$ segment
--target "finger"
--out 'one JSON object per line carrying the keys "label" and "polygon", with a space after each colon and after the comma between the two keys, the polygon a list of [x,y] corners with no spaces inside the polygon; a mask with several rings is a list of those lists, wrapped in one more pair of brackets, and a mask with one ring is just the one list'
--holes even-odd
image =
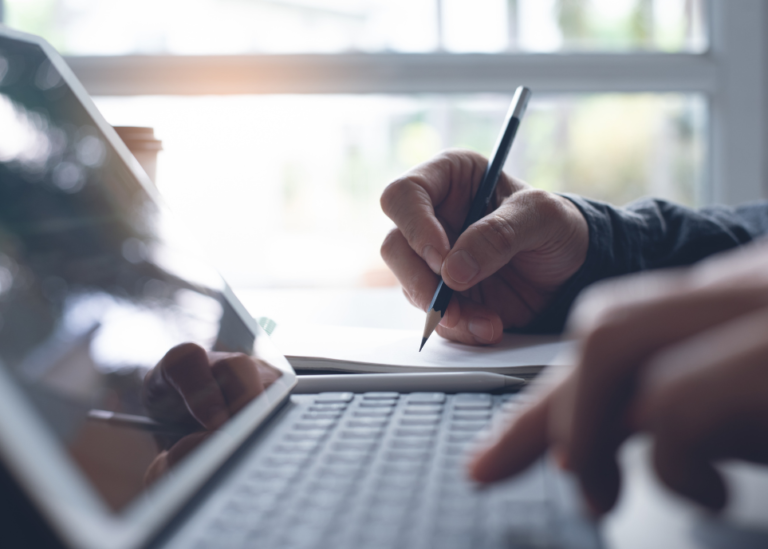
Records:
{"label": "finger", "polygon": [[652,361],[644,375],[638,391],[635,422],[654,436],[654,465],[660,477],[670,488],[710,508],[720,510],[727,501],[727,492],[722,478],[712,462],[724,458],[739,458],[768,463],[768,369],[764,366],[768,360],[768,343],[764,336],[768,328],[768,309],[761,309],[717,326],[662,351]]}
{"label": "finger", "polygon": [[548,434],[549,410],[552,398],[548,396],[540,399],[519,414],[507,428],[500,438],[491,445],[479,451],[470,462],[469,469],[470,476],[475,480],[482,483],[495,482],[514,475],[524,470],[543,454],[548,446],[549,439]]}
{"label": "finger", "polygon": [[441,337],[470,345],[486,345],[498,343],[502,338],[504,328],[501,319],[497,313],[487,306],[460,295],[454,294],[451,303],[455,308],[452,312],[450,306],[444,318],[448,317],[451,312],[452,326],[448,321],[437,326],[436,330]]}
{"label": "finger", "polygon": [[386,187],[381,198],[381,208],[401,231],[409,245],[430,267],[434,273],[439,273],[444,258],[450,249],[449,239],[436,213],[436,207],[447,201],[446,208],[449,223],[458,231],[468,208],[473,192],[482,177],[487,161],[478,155],[464,151],[449,151],[413,169]]}
{"label": "finger", "polygon": [[180,461],[206,439],[210,436],[211,432],[204,432],[202,433],[197,433],[184,437],[168,450],[163,451],[157,455],[148,468],[144,477],[144,485],[149,486],[161,478]]}
{"label": "finger", "polygon": [[562,397],[563,390],[572,372],[567,368],[550,368],[544,372],[525,391],[519,398],[525,398],[523,406],[499,438],[491,444],[478,450],[469,465],[470,476],[479,482],[493,482],[516,474],[524,470],[543,454],[550,445],[551,438],[550,434],[551,410],[553,403]]}
{"label": "finger", "polygon": [[[145,377],[142,389],[142,401],[149,415],[160,421],[179,425],[188,424],[192,427],[199,426],[199,422],[192,417],[183,398],[175,388],[164,377],[161,366],[163,362],[172,361],[183,359],[191,351],[182,347],[177,347],[170,350],[156,367],[150,370]],[[191,359],[199,359],[195,353]]]}
{"label": "finger", "polygon": [[573,468],[578,471],[596,460],[605,431],[607,418],[621,418],[634,390],[635,376],[654,352],[670,344],[755,307],[755,297],[737,296],[738,292],[711,292],[689,291],[687,277],[678,274],[647,276],[605,286],[595,291],[579,307],[571,319],[571,325],[587,325],[579,329],[584,333],[575,381],[575,395],[570,406],[558,411],[563,417],[559,437],[565,453]]}
{"label": "finger", "polygon": [[689,449],[683,449],[680,444],[668,439],[656,440],[653,447],[652,459],[654,468],[660,479],[672,490],[714,511],[718,511],[723,508],[728,498],[726,486],[720,474],[710,462],[695,458],[689,454]]}
{"label": "finger", "polygon": [[621,487],[621,473],[618,463],[617,452],[621,444],[626,438],[626,433],[606,434],[606,439],[599,449],[594,450],[595,459],[576,471],[582,491],[593,515],[599,517],[610,511],[617,502]]}
{"label": "finger", "polygon": [[[402,233],[398,229],[394,229],[386,237],[381,249],[381,255],[400,283],[406,296],[413,305],[426,312],[431,302],[437,287],[439,279],[428,267],[420,257],[411,249]],[[458,321],[459,313],[458,305],[452,301],[440,323],[446,326],[455,326]]]}
{"label": "finger", "polygon": [[160,373],[167,383],[181,395],[184,404],[191,415],[202,425],[207,429],[215,429],[221,426],[230,417],[227,408],[227,404],[218,385],[213,377],[206,352],[198,345],[187,343],[176,347],[167,353],[158,366]]}
{"label": "finger", "polygon": [[[517,192],[504,201],[497,209],[470,226],[459,237],[444,262],[441,274],[446,283],[455,290],[462,291],[474,285],[495,273],[521,252],[541,249],[541,253],[546,253],[546,244],[554,234],[563,234],[576,240],[580,234],[586,235],[586,222],[581,214],[571,202],[561,197],[540,190],[530,189]],[[583,244],[573,249],[586,255],[586,238],[581,238]],[[552,256],[553,263],[559,264],[561,260]]]}
{"label": "finger", "polygon": [[227,404],[230,415],[234,415],[265,390],[255,359],[240,353],[210,353],[211,371]]}

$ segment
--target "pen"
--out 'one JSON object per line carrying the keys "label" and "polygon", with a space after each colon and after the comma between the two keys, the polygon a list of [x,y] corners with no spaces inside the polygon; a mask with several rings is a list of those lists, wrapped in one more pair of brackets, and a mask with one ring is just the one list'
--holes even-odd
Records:
{"label": "pen", "polygon": [[[468,227],[479,220],[486,214],[488,203],[492,197],[531,94],[528,88],[521,86],[516,89],[507,115],[504,127],[500,135],[479,187],[475,195],[463,226],[459,234],[463,233]],[[445,284],[441,277],[427,313],[423,337],[419,351],[423,349],[425,343],[446,312],[453,290]]]}
{"label": "pen", "polygon": [[88,414],[88,419],[116,426],[133,428],[148,432],[160,434],[188,434],[195,431],[196,429],[177,425],[158,422],[149,417],[137,415],[121,413],[97,409],[91,409]]}
{"label": "pen", "polygon": [[522,378],[487,372],[442,372],[436,373],[372,374],[310,375],[298,376],[298,382],[293,391],[294,394],[308,394],[339,391],[360,393],[372,391],[417,392],[425,391],[454,393],[459,392],[489,392],[523,386],[528,382]]}

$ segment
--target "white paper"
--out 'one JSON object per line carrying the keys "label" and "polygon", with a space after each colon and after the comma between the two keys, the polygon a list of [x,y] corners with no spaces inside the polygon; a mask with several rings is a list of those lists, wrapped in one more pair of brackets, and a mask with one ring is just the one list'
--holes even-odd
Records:
{"label": "white paper", "polygon": [[489,346],[471,346],[447,341],[435,333],[428,340],[422,352],[418,351],[422,338],[421,331],[376,329],[321,325],[280,325],[274,331],[272,337],[275,343],[297,369],[321,369],[366,372],[477,370],[504,373],[536,373],[544,366],[564,363],[566,354],[572,344],[557,337],[528,335],[505,334],[500,344]]}

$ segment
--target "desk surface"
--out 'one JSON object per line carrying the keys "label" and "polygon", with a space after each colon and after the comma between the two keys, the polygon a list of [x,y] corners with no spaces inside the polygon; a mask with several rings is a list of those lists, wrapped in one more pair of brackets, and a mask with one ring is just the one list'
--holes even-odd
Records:
{"label": "desk surface", "polygon": [[[725,515],[727,522],[702,512],[668,492],[656,479],[649,465],[647,440],[637,438],[626,445],[621,457],[622,468],[625,472],[625,486],[618,506],[605,520],[602,528],[608,547],[614,549],[677,549],[768,548],[768,469],[730,463],[726,468],[733,500]],[[334,325],[408,329],[422,329],[425,314],[410,306],[398,288],[359,289],[306,289],[242,290],[237,293],[253,316],[267,316],[279,323],[301,322]],[[732,525],[738,525],[740,529],[734,534]]]}

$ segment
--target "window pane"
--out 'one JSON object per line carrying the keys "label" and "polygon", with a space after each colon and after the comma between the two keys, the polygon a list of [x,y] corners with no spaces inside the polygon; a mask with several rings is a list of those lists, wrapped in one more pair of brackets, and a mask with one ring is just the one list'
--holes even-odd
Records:
{"label": "window pane", "polygon": [[[216,265],[235,287],[270,286],[366,285],[394,283],[379,257],[379,245],[392,224],[380,211],[378,198],[386,184],[410,167],[449,147],[470,148],[489,155],[512,97],[499,95],[358,96],[274,96],[98,98],[96,102],[113,125],[153,125],[163,145],[158,167],[158,186],[213,258]],[[532,101],[505,170],[546,190],[574,192],[620,204],[640,196],[651,194],[694,205],[702,171],[705,115],[705,100],[700,96],[627,94],[623,95],[538,96]]]}
{"label": "window pane", "polygon": [[706,45],[701,0],[257,0],[109,0],[5,0],[7,23],[13,27],[44,36],[64,53],[88,55],[142,53],[195,54],[374,52],[429,52],[443,49],[450,52],[561,51],[591,50],[600,51],[702,51]]}

